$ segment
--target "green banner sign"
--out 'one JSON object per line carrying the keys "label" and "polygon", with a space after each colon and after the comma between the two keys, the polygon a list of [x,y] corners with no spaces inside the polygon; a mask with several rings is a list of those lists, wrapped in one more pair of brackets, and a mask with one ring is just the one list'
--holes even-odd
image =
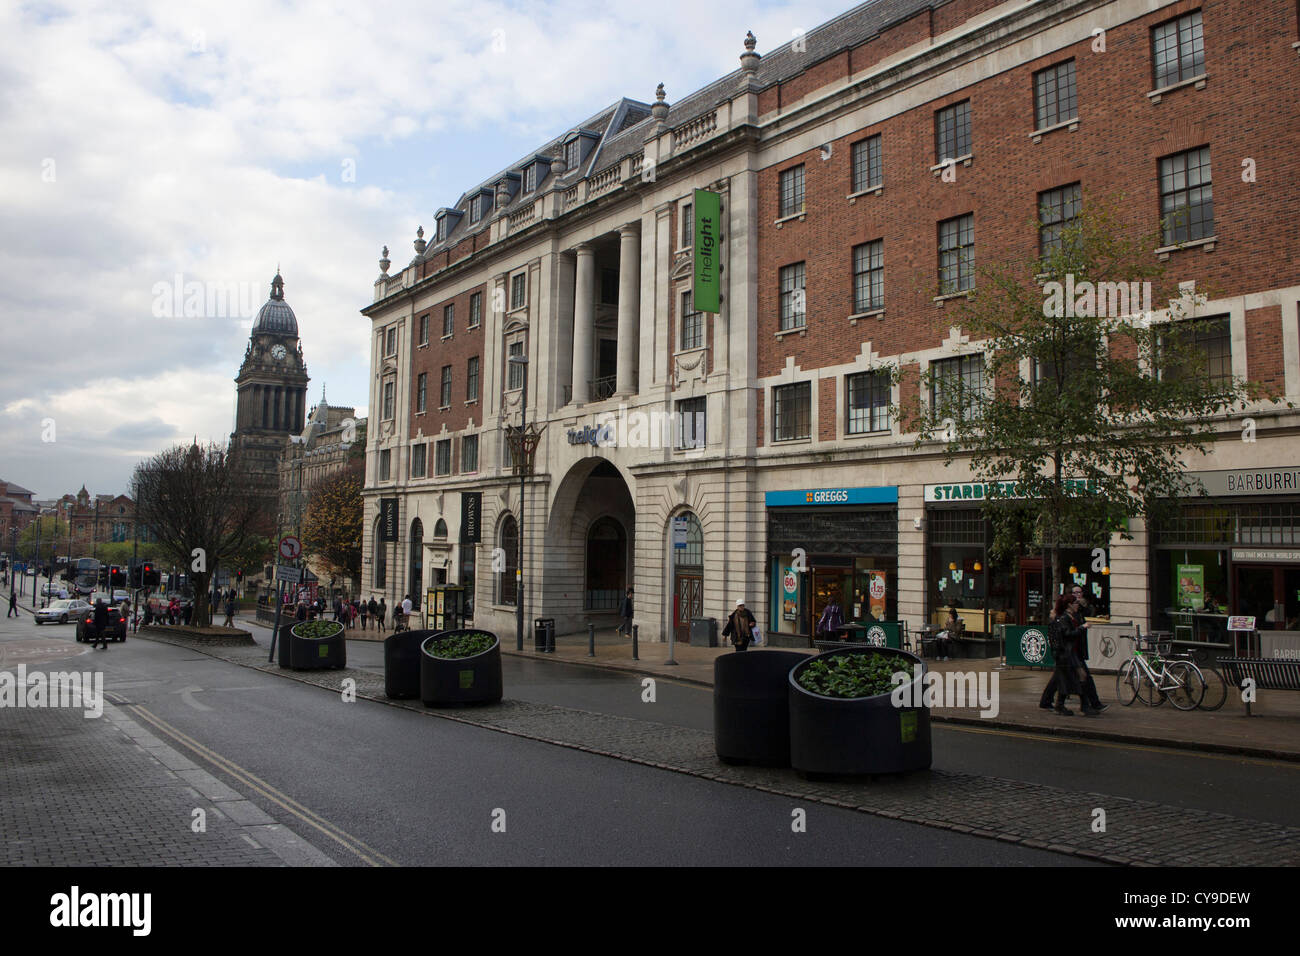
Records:
{"label": "green banner sign", "polygon": [[694,193],[694,265],[693,304],[696,311],[716,313],[720,312],[720,296],[721,288],[719,255],[720,247],[719,238],[721,224],[720,205],[720,195],[697,188]]}
{"label": "green banner sign", "polygon": [[1205,601],[1204,584],[1204,565],[1181,564],[1176,566],[1177,586],[1177,607],[1190,607],[1198,609],[1204,606]]}
{"label": "green banner sign", "polygon": [[1008,666],[1038,667],[1051,669],[1055,666],[1048,638],[1047,627],[1038,625],[1004,625],[1006,662]]}

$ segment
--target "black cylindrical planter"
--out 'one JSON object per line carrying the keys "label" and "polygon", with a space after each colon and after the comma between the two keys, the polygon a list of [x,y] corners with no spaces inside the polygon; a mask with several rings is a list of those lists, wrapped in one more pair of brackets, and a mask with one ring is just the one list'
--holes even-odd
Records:
{"label": "black cylindrical planter", "polygon": [[421,691],[421,646],[424,640],[440,632],[430,630],[414,630],[393,635],[384,640],[385,695],[392,699],[419,699]]}
{"label": "black cylindrical planter", "polygon": [[344,629],[339,624],[335,633],[328,637],[320,638],[309,638],[299,637],[295,632],[299,625],[308,622],[296,622],[285,634],[282,630],[282,638],[287,638],[290,668],[297,670],[322,669],[340,669],[346,667],[346,639]]}
{"label": "black cylindrical planter", "polygon": [[794,651],[757,650],[740,654],[725,654],[715,658],[713,703],[715,750],[720,760],[727,763],[749,763],[770,766],[790,766],[789,691],[789,671],[808,656]]}
{"label": "black cylindrical planter", "polygon": [[[499,702],[503,695],[502,671],[499,639],[495,634],[479,629],[458,629],[435,634],[421,642],[420,661],[420,698],[426,706],[446,706],[450,705]],[[425,645],[443,638],[460,636],[468,634],[487,634],[495,639],[493,645],[479,654],[468,658],[444,659],[434,657],[424,650]]]}
{"label": "black cylindrical planter", "polygon": [[865,698],[830,698],[807,691],[796,680],[809,661],[853,653],[878,653],[898,657],[897,669],[912,675],[919,658],[907,652],[886,648],[847,648],[830,651],[792,667],[788,677],[791,767],[803,774],[845,775],[882,774],[928,769],[932,760],[930,718],[929,709],[921,705],[924,682],[916,676],[904,688],[904,706],[895,706],[892,692]]}

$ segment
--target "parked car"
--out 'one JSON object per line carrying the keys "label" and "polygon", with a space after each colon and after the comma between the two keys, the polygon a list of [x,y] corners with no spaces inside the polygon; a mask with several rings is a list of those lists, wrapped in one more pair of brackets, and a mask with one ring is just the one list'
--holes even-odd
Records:
{"label": "parked car", "polygon": [[34,617],[37,624],[54,622],[67,624],[70,620],[75,620],[90,606],[78,599],[62,599],[51,602],[48,607],[40,609],[35,613]]}
{"label": "parked car", "polygon": [[[118,642],[125,642],[127,629],[127,619],[115,606],[110,605],[107,609],[108,615],[106,629],[108,639]],[[94,626],[94,606],[92,605],[78,614],[76,638],[77,642],[92,642],[99,639]]]}
{"label": "parked car", "polygon": [[66,590],[67,585],[62,583],[48,582],[41,585],[40,592],[43,596],[52,597],[58,596],[62,590]]}
{"label": "parked car", "polygon": [[113,599],[113,603],[119,604],[123,601],[130,601],[130,593],[124,589],[115,589],[112,591]]}

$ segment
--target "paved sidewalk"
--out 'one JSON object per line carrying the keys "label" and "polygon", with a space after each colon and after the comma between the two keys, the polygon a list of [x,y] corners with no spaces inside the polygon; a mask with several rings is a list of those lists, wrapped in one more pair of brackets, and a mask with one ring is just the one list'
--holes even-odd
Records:
{"label": "paved sidewalk", "polygon": [[[717,760],[710,732],[564,707],[506,699],[496,706],[430,710],[417,701],[393,701],[384,696],[382,675],[366,669],[294,672],[267,662],[266,647],[207,647],[180,634],[147,634],[148,639],[183,646],[217,658],[340,693],[349,680],[358,697],[444,719],[587,752],[806,801],[825,804],[1102,862],[1129,865],[1300,865],[1300,829],[1175,806],[980,775],[939,770],[853,782],[805,781],[791,770],[728,766]],[[1093,810],[1106,810],[1107,832],[1093,832]]]}
{"label": "paved sidewalk", "polygon": [[[1139,701],[1127,707],[1116,702],[1114,674],[1094,674],[1100,697],[1110,708],[1096,719],[1078,715],[1077,698],[1071,700],[1076,716],[1066,717],[1038,708],[1040,695],[1052,672],[1022,668],[1000,669],[998,659],[927,661],[928,668],[940,672],[984,672],[998,677],[999,707],[996,717],[980,718],[978,708],[934,708],[933,720],[1012,728],[1026,731],[1300,761],[1300,693],[1260,690],[1249,718],[1238,694],[1230,688],[1227,701],[1219,711],[1180,712],[1167,702],[1153,709]],[[524,652],[515,651],[514,635],[503,636],[503,652],[511,655],[600,667],[712,686],[714,660],[721,654],[736,653],[731,647],[709,648],[675,644],[672,652],[678,666],[667,665],[669,646],[665,643],[639,644],[639,661],[632,661],[631,640],[608,630],[596,634],[595,658],[589,657],[587,633],[557,636],[555,654],[536,653],[531,632],[526,635]]]}

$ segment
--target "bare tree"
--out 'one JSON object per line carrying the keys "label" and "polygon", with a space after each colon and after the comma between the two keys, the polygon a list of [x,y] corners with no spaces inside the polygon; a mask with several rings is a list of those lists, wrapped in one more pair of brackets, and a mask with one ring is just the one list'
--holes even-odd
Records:
{"label": "bare tree", "polygon": [[139,504],[139,520],[152,530],[163,550],[182,556],[195,587],[194,623],[207,621],[211,580],[221,562],[231,560],[244,549],[248,539],[258,533],[263,518],[258,497],[251,495],[246,472],[238,468],[229,450],[213,443],[204,448],[194,444],[188,447],[176,446],[138,465],[132,479],[132,495]]}

